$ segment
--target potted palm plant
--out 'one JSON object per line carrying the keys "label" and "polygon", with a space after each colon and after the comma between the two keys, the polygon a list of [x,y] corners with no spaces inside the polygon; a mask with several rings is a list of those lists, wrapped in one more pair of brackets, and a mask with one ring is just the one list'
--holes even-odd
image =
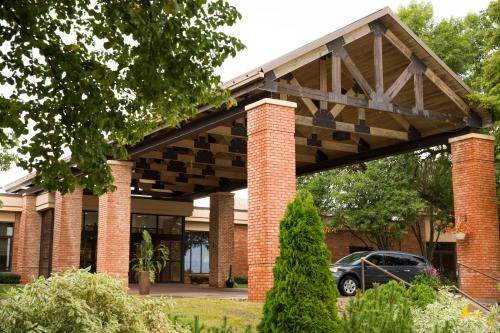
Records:
{"label": "potted palm plant", "polygon": [[132,270],[135,272],[138,279],[139,287],[139,293],[142,295],[146,295],[150,293],[150,289],[151,283],[154,283],[156,274],[160,272],[167,265],[169,257],[169,251],[166,245],[162,243],[154,247],[151,237],[148,231],[144,230],[142,234],[142,240],[132,261]]}

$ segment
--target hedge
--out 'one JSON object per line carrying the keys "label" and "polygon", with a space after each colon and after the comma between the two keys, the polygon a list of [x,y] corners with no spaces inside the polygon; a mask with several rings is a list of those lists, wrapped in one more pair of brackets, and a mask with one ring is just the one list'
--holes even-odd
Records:
{"label": "hedge", "polygon": [[11,272],[0,272],[0,284],[19,284],[20,282],[21,277],[19,274]]}

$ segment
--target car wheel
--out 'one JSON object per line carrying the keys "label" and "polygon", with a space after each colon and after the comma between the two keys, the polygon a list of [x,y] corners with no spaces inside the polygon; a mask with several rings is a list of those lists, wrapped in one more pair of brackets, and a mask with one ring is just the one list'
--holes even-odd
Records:
{"label": "car wheel", "polygon": [[343,278],[342,278],[339,284],[341,294],[345,296],[354,296],[359,286],[356,278],[352,276],[347,276]]}

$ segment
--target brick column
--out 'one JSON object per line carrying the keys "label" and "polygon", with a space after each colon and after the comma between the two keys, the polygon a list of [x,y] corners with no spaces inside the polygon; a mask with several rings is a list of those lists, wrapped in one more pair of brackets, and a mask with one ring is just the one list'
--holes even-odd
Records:
{"label": "brick column", "polygon": [[131,190],[130,188],[131,182],[131,174],[132,162],[116,161],[108,161],[114,179],[115,191],[107,193],[99,197],[98,230],[97,257],[96,272],[106,272],[112,276],[123,280],[126,286],[128,285],[130,239]]}
{"label": "brick column", "polygon": [[83,191],[78,186],[73,193],[62,195],[58,192],[55,195],[54,222],[52,256],[52,272],[57,273],[62,273],[73,268],[79,269],[80,263],[80,251],[81,237],[82,221]]}
{"label": "brick column", "polygon": [[41,226],[41,216],[36,210],[36,196],[24,194],[23,197],[23,205],[22,212],[20,216],[19,225],[17,236],[14,241],[16,241],[20,244],[16,246],[16,250],[15,259],[16,265],[15,270],[21,274],[21,283],[27,283],[32,279],[38,277],[39,273],[40,240]]}
{"label": "brick column", "polygon": [[266,293],[273,285],[273,270],[275,259],[279,254],[279,224],[288,203],[295,196],[296,184],[295,142],[294,136],[295,128],[295,113],[296,103],[286,101],[270,99],[264,99],[246,107],[248,126],[248,159],[247,163],[248,181],[248,254],[249,277],[248,300],[261,302],[265,301]]}
{"label": "brick column", "polygon": [[209,235],[209,283],[210,287],[214,287],[221,288],[225,287],[225,281],[228,279],[234,244],[234,194],[226,192],[219,192],[211,195],[210,200]]}
{"label": "brick column", "polygon": [[17,273],[21,274],[22,254],[23,245],[24,241],[24,234],[21,230],[21,218],[22,212],[16,212],[15,215],[14,230],[12,248],[12,260],[11,271]]}
{"label": "brick column", "polygon": [[[494,158],[494,137],[478,134],[469,134],[459,137],[450,139],[453,167],[452,172],[455,216],[462,221],[466,220],[469,231],[464,240],[457,240],[457,262],[465,264],[496,277],[500,277],[500,244],[497,201],[496,200],[496,192]],[[487,278],[464,267],[460,267],[460,287],[472,296],[478,298],[494,298],[498,299],[500,295],[493,280]]]}

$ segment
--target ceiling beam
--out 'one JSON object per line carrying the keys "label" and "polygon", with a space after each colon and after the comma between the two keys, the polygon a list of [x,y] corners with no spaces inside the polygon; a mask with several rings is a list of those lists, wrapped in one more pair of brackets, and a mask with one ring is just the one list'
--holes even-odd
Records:
{"label": "ceiling beam", "polygon": [[373,149],[339,158],[322,161],[314,164],[297,167],[297,176],[313,173],[319,171],[346,166],[378,159],[389,156],[431,147],[448,143],[449,138],[458,136],[470,133],[472,130],[469,126],[457,131],[443,133],[426,137],[411,141],[399,143],[381,148]]}
{"label": "ceiling beam", "polygon": [[344,132],[352,133],[363,134],[382,137],[406,141],[409,140],[408,132],[387,129],[369,126],[364,125],[362,129],[361,126],[354,124],[336,121],[334,121],[333,127],[329,124],[316,121],[311,117],[296,115],[295,117],[296,125],[311,127],[325,128],[332,129]]}
{"label": "ceiling beam", "polygon": [[269,93],[264,92],[246,99],[233,108],[228,109],[222,108],[217,111],[205,116],[187,123],[176,129],[172,129],[171,131],[149,138],[147,138],[135,146],[128,148],[128,152],[131,157],[139,156],[144,153],[161,147],[170,145],[183,139],[188,138],[216,127],[223,123],[229,122],[242,117],[246,115],[245,106],[267,97],[270,97]]}
{"label": "ceiling beam", "polygon": [[313,89],[304,87],[298,87],[267,80],[261,89],[271,92],[282,93],[286,93],[290,96],[303,97],[313,100],[323,100],[331,103],[340,104],[357,108],[360,107],[377,111],[388,112],[394,114],[399,114],[407,116],[418,117],[425,119],[440,121],[457,126],[470,125],[474,127],[478,127],[476,121],[470,117],[466,118],[429,110],[418,110],[415,108],[405,107],[390,103],[382,103],[371,100],[365,100],[360,98],[343,95],[335,94],[331,92],[323,92],[317,89]]}
{"label": "ceiling beam", "polygon": [[306,147],[321,148],[326,150],[347,152],[356,153],[358,152],[358,146],[351,144],[338,142],[327,140],[322,140],[316,139],[313,144],[310,139],[303,137],[295,137],[295,141],[296,145]]}

